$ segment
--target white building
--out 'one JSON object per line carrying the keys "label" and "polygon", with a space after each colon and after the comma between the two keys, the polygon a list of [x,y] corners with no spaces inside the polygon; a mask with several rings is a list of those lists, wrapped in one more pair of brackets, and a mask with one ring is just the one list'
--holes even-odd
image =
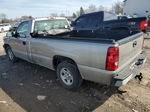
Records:
{"label": "white building", "polygon": [[150,0],[124,0],[124,6],[123,11],[124,15],[136,15],[137,17],[141,17],[146,16],[146,17],[150,15]]}

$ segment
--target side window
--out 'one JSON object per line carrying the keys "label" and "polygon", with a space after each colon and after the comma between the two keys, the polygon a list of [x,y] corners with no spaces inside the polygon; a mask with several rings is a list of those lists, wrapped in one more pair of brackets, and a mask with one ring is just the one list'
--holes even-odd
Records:
{"label": "side window", "polygon": [[101,20],[100,15],[87,15],[89,16],[84,16],[80,18],[76,21],[77,26],[86,27],[84,28],[89,27],[96,27]]}
{"label": "side window", "polygon": [[93,16],[95,15],[91,16],[88,18],[88,23],[89,27],[95,27],[99,25],[97,24],[101,21],[99,15],[97,15]]}
{"label": "side window", "polygon": [[22,34],[26,35],[28,33],[29,23],[27,21],[22,23],[18,26],[17,31],[17,32],[19,35]]}
{"label": "side window", "polygon": [[66,20],[67,19],[58,19],[54,20],[47,20],[35,21],[34,31],[40,33],[38,32],[43,32],[47,31],[48,32],[55,29],[66,29],[66,25],[68,27],[69,26]]}
{"label": "side window", "polygon": [[80,17],[76,22],[76,25],[79,26],[84,26],[85,27],[86,26],[88,22],[88,18],[86,16],[82,16],[84,17]]}

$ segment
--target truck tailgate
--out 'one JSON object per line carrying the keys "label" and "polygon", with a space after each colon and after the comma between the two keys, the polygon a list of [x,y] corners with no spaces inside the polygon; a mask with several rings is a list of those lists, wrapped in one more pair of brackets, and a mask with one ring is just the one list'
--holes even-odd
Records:
{"label": "truck tailgate", "polygon": [[143,38],[144,40],[143,35],[143,33],[140,33],[133,35],[124,39],[118,41],[119,45],[119,53],[120,51],[119,56],[119,68],[120,68],[124,67],[132,61],[141,53],[143,45]]}

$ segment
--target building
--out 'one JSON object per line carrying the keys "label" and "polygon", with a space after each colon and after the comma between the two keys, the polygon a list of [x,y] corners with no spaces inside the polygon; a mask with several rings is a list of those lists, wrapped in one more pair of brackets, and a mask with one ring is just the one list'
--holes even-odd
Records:
{"label": "building", "polygon": [[148,17],[150,14],[150,0],[124,0],[124,4],[123,11],[124,15],[133,15],[131,16],[136,15],[138,17],[143,17],[144,16]]}

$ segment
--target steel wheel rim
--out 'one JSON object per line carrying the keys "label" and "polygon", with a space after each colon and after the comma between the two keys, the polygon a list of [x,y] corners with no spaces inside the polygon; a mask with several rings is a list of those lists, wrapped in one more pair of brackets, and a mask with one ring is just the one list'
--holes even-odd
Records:
{"label": "steel wheel rim", "polygon": [[73,83],[73,76],[70,71],[70,70],[66,68],[62,68],[60,71],[60,77],[63,82],[64,83],[69,86],[71,86]]}

